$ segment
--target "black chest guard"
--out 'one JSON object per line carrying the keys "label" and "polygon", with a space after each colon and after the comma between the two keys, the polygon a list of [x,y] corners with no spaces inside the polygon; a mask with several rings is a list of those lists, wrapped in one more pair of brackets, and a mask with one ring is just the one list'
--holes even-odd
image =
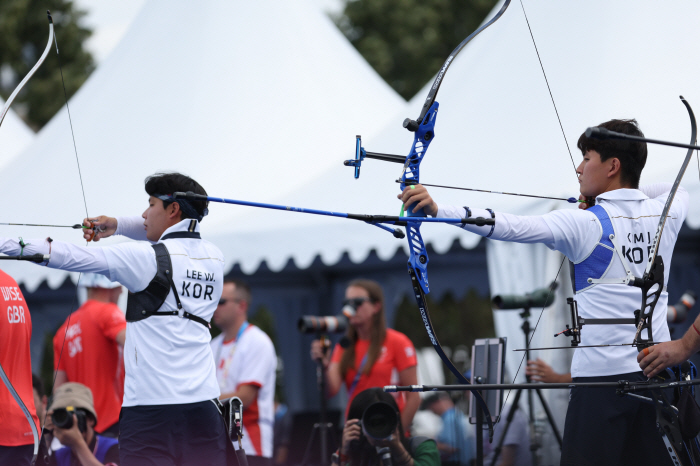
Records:
{"label": "black chest guard", "polygon": [[[209,322],[184,310],[172,278],[172,264],[167,247],[162,242],[152,245],[156,255],[157,269],[156,274],[149,284],[144,290],[134,293],[129,292],[127,304],[126,322],[136,322],[152,316],[178,316],[192,320],[210,328]],[[159,311],[171,289],[173,291],[178,309],[174,311]]]}

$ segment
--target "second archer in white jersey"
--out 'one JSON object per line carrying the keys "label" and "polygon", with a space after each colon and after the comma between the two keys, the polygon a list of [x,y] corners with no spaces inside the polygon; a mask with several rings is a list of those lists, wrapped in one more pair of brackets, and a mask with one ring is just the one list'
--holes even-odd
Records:
{"label": "second archer in white jersey", "polygon": [[[399,196],[406,206],[416,211],[422,208],[429,215],[437,217],[495,217],[495,226],[462,225],[464,229],[492,239],[525,243],[541,243],[564,254],[573,263],[575,296],[580,316],[589,319],[634,319],[634,313],[641,305],[642,291],[638,288],[610,281],[627,277],[628,271],[637,278],[643,276],[652,248],[652,243],[665,202],[672,188],[672,184],[658,184],[639,188],[639,179],[647,157],[646,143],[640,142],[593,139],[581,134],[578,144],[584,159],[577,168],[582,199],[596,198],[595,207],[582,202],[580,210],[562,210],[539,216],[520,216],[483,209],[438,205],[423,186],[408,187]],[[653,407],[617,397],[613,391],[575,388],[572,392],[565,426],[562,464],[626,464],[638,457],[638,464],[671,464],[660,436],[656,432]],[[637,363],[637,349],[631,346],[576,349],[572,364],[573,381],[646,380]],[[653,341],[668,341],[669,333],[666,318],[668,276],[674,245],[688,210],[688,193],[680,187],[670,210],[658,251],[665,265],[663,288],[652,319]],[[581,345],[633,343],[637,327],[631,324],[587,325],[581,333]],[[598,126],[621,133],[643,137],[634,120],[612,120]]]}

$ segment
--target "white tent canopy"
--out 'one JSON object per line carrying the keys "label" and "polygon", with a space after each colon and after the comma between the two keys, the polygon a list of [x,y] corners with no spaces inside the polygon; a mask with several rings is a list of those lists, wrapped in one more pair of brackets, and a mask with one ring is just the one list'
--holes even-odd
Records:
{"label": "white tent canopy", "polygon": [[[28,147],[35,138],[35,134],[16,113],[11,107],[3,120],[0,132],[0,169],[1,169]],[[0,109],[3,108],[6,102],[0,97]]]}
{"label": "white tent canopy", "polygon": [[[700,31],[691,25],[695,5],[665,6],[663,11],[649,1],[631,8],[606,2],[525,3],[575,165],[582,159],[575,143],[586,128],[612,118],[637,118],[648,137],[688,142],[690,133],[688,116],[677,95],[682,94],[700,110],[700,85],[695,77],[700,70],[700,63],[689,62],[677,44],[698,42]],[[577,178],[520,7],[512,6],[501,19],[470,43],[451,65],[437,97],[441,104],[436,127],[436,136],[420,168],[423,182],[550,196],[578,197]],[[229,264],[240,263],[244,271],[253,272],[264,259],[274,270],[283,267],[290,258],[303,268],[318,254],[327,263],[333,263],[347,250],[353,260],[362,261],[373,248],[384,258],[392,256],[398,246],[407,247],[383,231],[355,222],[227,206],[243,216],[216,232],[215,239],[223,248]],[[352,179],[352,170],[342,166],[341,159],[354,157],[354,142],[347,136],[344,155],[335,159],[335,165],[306,186],[281,197],[268,192],[259,201],[358,213],[398,214],[396,178],[400,175],[401,165],[366,159],[359,180]],[[436,189],[431,190],[439,202],[490,208],[521,214],[541,214],[556,208],[577,208],[565,202]],[[413,136],[400,126],[405,117],[417,117],[427,92],[427,85],[379,134],[362,139],[366,150],[407,155]],[[650,156],[641,182],[673,181],[685,154],[683,150],[650,145]],[[424,238],[442,252],[458,237],[464,247],[473,247],[480,238],[440,224],[423,227]],[[694,193],[700,186],[692,166],[683,184]],[[700,226],[700,207],[693,208],[688,224]],[[216,195],[235,197],[235,191],[230,188]]]}
{"label": "white tent canopy", "polygon": [[[267,0],[252,2],[200,1],[194,9],[190,3],[153,0],[147,2],[118,46],[69,102],[87,204],[84,208],[67,111],[62,109],[41,131],[35,143],[22,154],[22,160],[8,164],[0,191],[6,200],[22,192],[22,202],[4,206],[2,221],[61,224],[74,224],[88,214],[137,215],[145,209],[147,196],[143,190],[143,178],[158,171],[181,171],[194,177],[210,192],[253,199],[276,198],[303,185],[342,158],[346,141],[352,144],[354,131],[370,132],[379,128],[405,102],[374,72],[322,11],[310,1],[282,2]],[[31,290],[47,277],[51,286],[59,285],[67,275],[22,264],[2,265]],[[70,230],[28,231],[28,229],[3,229],[3,236],[41,237],[50,234],[53,238],[79,242],[80,235]],[[236,223],[236,211],[213,205],[205,224],[215,228]]]}
{"label": "white tent canopy", "polygon": [[[442,84],[437,100],[441,103],[435,137],[421,166],[421,180],[430,183],[561,197],[579,196],[575,167],[582,160],[575,143],[585,128],[613,118],[636,118],[648,137],[687,142],[691,134],[688,116],[678,97],[682,93],[700,113],[700,62],[687,61],[685,44],[700,44],[700,32],[694,21],[700,14],[700,4],[665,4],[663,8],[652,2],[616,3],[589,0],[572,2],[524,2],[572,155],[568,153],[521,8],[515,3],[502,18],[468,45],[452,64]],[[346,250],[354,261],[362,261],[373,248],[384,259],[406,244],[373,227],[336,219],[311,218],[301,215],[249,210],[246,216],[215,237],[230,264],[240,263],[244,271],[254,272],[262,260],[278,271],[291,259],[302,268],[319,255],[327,265],[336,262]],[[362,213],[398,213],[396,180],[401,166],[367,159],[359,180],[353,180],[351,170],[340,165],[340,158],[336,166],[305,187],[280,198],[266,197],[267,202]],[[488,243],[489,280],[492,294],[523,294],[548,285],[558,273],[563,257],[541,245],[519,245],[493,241]],[[432,189],[437,202],[481,207],[527,215],[542,214],[557,208],[577,208],[565,202]],[[427,94],[427,85],[380,133],[362,139],[366,150],[407,155],[413,136],[400,126],[405,116],[416,118]],[[552,334],[563,329],[567,318],[565,298],[572,295],[566,262],[559,273],[554,305],[545,310],[532,346],[569,346],[568,338],[552,339]],[[649,145],[649,158],[641,182],[673,181],[685,155],[685,150]],[[475,246],[481,238],[447,225],[426,225],[421,229],[425,240],[444,253],[457,238],[467,248]],[[495,315],[497,335],[509,337],[508,350],[525,346],[517,313],[502,312]],[[532,353],[550,362],[560,372],[568,371],[570,351]],[[566,391],[545,394],[555,412],[565,413]],[[700,188],[694,165],[682,183],[696,196]],[[507,366],[512,378],[520,365],[523,353],[507,352]],[[692,207],[688,221],[691,226],[700,225],[700,207]],[[531,322],[534,328],[541,311],[533,308]],[[353,155],[353,143],[348,140],[345,159]],[[524,380],[524,369],[520,369],[518,380]]]}

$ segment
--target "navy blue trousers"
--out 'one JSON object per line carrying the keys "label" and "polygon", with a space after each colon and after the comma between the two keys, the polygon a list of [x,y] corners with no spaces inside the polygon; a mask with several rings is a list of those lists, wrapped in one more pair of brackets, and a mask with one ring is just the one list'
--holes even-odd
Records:
{"label": "navy blue trousers", "polygon": [[27,445],[10,447],[6,446],[0,446],[0,465],[5,465],[28,466],[30,465],[33,455],[33,444],[31,445]]}
{"label": "navy blue trousers", "polygon": [[[565,424],[561,461],[561,466],[638,466],[642,465],[671,466],[672,462],[656,426],[656,415],[654,406],[634,398],[617,396],[615,387],[610,389],[578,387],[572,389]],[[608,376],[574,378],[573,382],[608,382],[621,380],[636,381],[648,380],[641,372]],[[670,400],[672,393],[664,392]],[[641,391],[640,395],[650,396]]]}
{"label": "navy blue trousers", "polygon": [[121,466],[173,466],[218,465],[225,466],[227,462],[227,435],[223,418],[211,400],[188,404],[123,407],[120,416],[120,458]]}

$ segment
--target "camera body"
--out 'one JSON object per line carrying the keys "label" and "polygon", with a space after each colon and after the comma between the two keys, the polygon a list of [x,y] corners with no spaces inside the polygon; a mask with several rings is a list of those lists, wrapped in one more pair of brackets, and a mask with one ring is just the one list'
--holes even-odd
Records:
{"label": "camera body", "polygon": [[55,426],[64,429],[70,429],[73,425],[73,414],[75,414],[80,432],[83,433],[87,431],[87,412],[83,409],[70,406],[65,408],[56,408],[52,414],[52,421]]}

